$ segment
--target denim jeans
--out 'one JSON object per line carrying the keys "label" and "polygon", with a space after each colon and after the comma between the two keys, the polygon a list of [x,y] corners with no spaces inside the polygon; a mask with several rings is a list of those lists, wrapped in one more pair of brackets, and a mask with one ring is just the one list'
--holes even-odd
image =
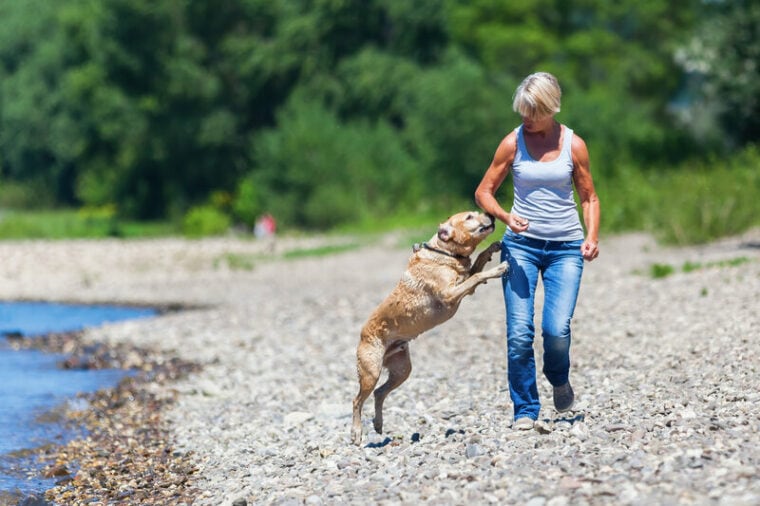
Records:
{"label": "denim jeans", "polygon": [[535,333],[534,318],[534,299],[539,273],[542,278],[544,289],[544,300],[542,320],[542,332],[544,347],[544,362],[543,373],[553,386],[559,386],[568,382],[570,364],[571,322],[578,295],[583,268],[583,258],[580,249],[583,241],[548,241],[529,238],[507,230],[502,241],[502,261],[508,261],[509,272],[502,278],[506,311],[507,334],[508,376],[510,394],[514,407],[514,418],[528,417],[535,420],[539,417],[540,405],[536,379],[536,369],[533,345]]}

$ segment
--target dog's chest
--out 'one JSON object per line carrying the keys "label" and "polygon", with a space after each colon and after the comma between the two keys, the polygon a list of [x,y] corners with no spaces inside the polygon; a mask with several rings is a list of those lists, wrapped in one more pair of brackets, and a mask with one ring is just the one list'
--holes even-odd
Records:
{"label": "dog's chest", "polygon": [[411,314],[416,314],[420,320],[428,319],[438,321],[447,319],[456,311],[458,304],[451,304],[447,301],[446,292],[466,279],[468,277],[451,269],[439,269],[435,272],[411,272],[407,270],[402,277],[400,285],[402,294],[401,299],[405,301],[406,310]]}
{"label": "dog's chest", "polygon": [[401,277],[400,284],[406,288],[409,292],[413,292],[419,295],[426,295],[436,298],[440,298],[443,292],[461,283],[467,279],[468,274],[449,267],[445,267],[433,264],[435,265],[417,266],[406,270]]}

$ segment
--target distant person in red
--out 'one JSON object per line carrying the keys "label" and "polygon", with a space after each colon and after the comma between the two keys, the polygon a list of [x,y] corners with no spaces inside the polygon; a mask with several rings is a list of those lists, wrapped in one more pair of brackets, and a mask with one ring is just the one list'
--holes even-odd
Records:
{"label": "distant person in red", "polygon": [[260,238],[273,237],[276,232],[276,222],[273,216],[267,213],[258,218],[255,225],[254,229],[254,233],[255,237]]}

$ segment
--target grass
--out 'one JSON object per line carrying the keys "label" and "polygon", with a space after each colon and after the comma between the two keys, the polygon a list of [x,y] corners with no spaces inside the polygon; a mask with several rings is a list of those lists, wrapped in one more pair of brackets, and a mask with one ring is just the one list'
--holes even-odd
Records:
{"label": "grass", "polygon": [[225,263],[230,270],[243,271],[251,271],[255,269],[256,264],[279,259],[292,260],[311,257],[321,257],[357,249],[361,247],[361,243],[356,242],[344,244],[330,244],[322,246],[310,248],[301,248],[286,251],[280,255],[274,254],[255,253],[251,254],[237,253],[227,253],[223,254],[214,261],[214,267],[218,268]]}
{"label": "grass", "polygon": [[[680,272],[688,273],[704,269],[715,268],[723,268],[727,267],[731,268],[740,266],[751,261],[749,258],[743,256],[730,259],[704,263],[687,261],[680,267]],[[679,270],[675,266],[668,264],[661,264],[657,263],[651,265],[649,273],[652,278],[657,279],[664,278],[673,274]]]}
{"label": "grass", "polygon": [[359,248],[361,244],[355,243],[350,243],[346,244],[341,244],[327,245],[318,247],[310,248],[296,249],[287,251],[281,256],[285,259],[294,259],[308,257],[319,257],[354,250]]}
{"label": "grass", "polygon": [[247,271],[252,271],[254,268],[257,261],[266,259],[264,256],[258,255],[231,253],[225,253],[214,261],[214,267],[219,268],[222,263],[226,263],[230,270]]}
{"label": "grass", "polygon": [[738,234],[760,224],[760,153],[760,147],[751,146],[731,157],[699,160],[676,167],[649,168],[645,170],[628,166],[618,167],[616,177],[597,178],[596,184],[602,206],[602,229],[608,233],[641,230],[650,232],[663,243],[682,245],[706,243],[727,236]]}
{"label": "grass", "polygon": [[667,264],[654,264],[650,266],[650,273],[651,277],[657,279],[664,278],[674,273],[676,269],[672,266]]}
{"label": "grass", "polygon": [[22,211],[0,210],[0,239],[60,239],[77,238],[132,237],[151,237],[172,235],[177,233],[176,228],[167,222],[147,222],[125,221],[115,219],[111,213],[66,209],[58,210]]}

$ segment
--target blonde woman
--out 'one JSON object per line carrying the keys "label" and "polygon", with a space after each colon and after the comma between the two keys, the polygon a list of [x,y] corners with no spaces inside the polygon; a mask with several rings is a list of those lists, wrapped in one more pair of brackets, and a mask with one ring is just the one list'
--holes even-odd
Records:
{"label": "blonde woman", "polygon": [[[544,375],[552,386],[555,409],[560,413],[572,409],[574,393],[569,381],[571,332],[570,325],[577,299],[585,259],[590,262],[599,255],[598,240],[600,206],[589,167],[589,157],[585,142],[568,127],[556,121],[555,116],[560,110],[561,89],[556,78],[547,72],[538,72],[525,78],[514,93],[513,108],[522,118],[522,123],[502,140],[474,196],[479,206],[508,226],[502,241],[502,261],[509,262],[509,269],[503,280],[507,327],[508,378],[511,398],[514,406],[514,429],[533,429],[541,407],[537,388],[534,352],[534,298],[539,274],[544,287],[542,330],[544,346]],[[497,190],[511,171],[514,191],[511,209],[508,213],[495,197]],[[580,200],[585,231],[576,208],[573,189],[577,191]]]}

